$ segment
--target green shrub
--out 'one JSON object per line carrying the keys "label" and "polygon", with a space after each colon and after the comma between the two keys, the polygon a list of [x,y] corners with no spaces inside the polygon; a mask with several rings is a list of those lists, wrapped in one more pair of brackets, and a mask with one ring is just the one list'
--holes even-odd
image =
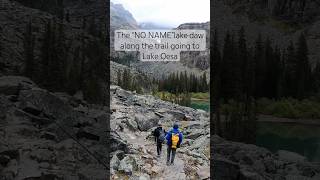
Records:
{"label": "green shrub", "polygon": [[292,118],[309,118],[313,119],[320,118],[320,102],[313,100],[308,99],[300,100],[295,99],[291,98],[282,99],[277,101],[264,98],[262,98],[258,100],[257,99],[258,111],[261,114],[272,115],[277,117]]}

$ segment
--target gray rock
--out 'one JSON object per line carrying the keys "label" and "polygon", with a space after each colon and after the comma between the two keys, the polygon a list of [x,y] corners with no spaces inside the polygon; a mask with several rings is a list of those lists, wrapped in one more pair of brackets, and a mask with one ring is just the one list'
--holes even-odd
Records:
{"label": "gray rock", "polygon": [[156,126],[159,121],[159,117],[154,114],[155,113],[149,112],[151,113],[139,114],[135,114],[135,120],[137,124],[140,131],[147,131]]}
{"label": "gray rock", "polygon": [[118,168],[119,172],[120,172],[124,173],[128,175],[132,175],[133,171],[137,170],[137,166],[136,159],[132,156],[126,156],[125,158],[120,161],[119,170]]}
{"label": "gray rock", "polygon": [[306,161],[306,157],[303,156],[293,152],[283,150],[279,150],[277,153],[279,157],[279,159],[291,162],[302,162]]}
{"label": "gray rock", "polygon": [[199,178],[199,179],[204,180],[209,180],[210,178],[210,167],[208,166],[204,166],[206,167],[201,167],[198,171],[197,169],[197,174]]}
{"label": "gray rock", "polygon": [[213,179],[233,180],[235,179],[239,176],[239,172],[240,173],[238,164],[221,157],[214,157],[213,162],[213,176],[212,174]]}
{"label": "gray rock", "polygon": [[113,152],[119,150],[123,151],[124,152],[129,152],[129,148],[128,147],[127,142],[122,139],[121,138],[116,132],[112,131],[110,133],[110,140],[111,140],[109,145],[110,147],[110,151]]}
{"label": "gray rock", "polygon": [[4,76],[0,77],[0,94],[11,95],[18,95],[19,91],[22,90],[27,90],[37,86],[35,85],[33,81],[32,81],[28,78],[20,76]]}
{"label": "gray rock", "polygon": [[124,121],[124,122],[130,130],[135,131],[139,130],[138,125],[136,120],[132,119],[130,117],[125,120]]}
{"label": "gray rock", "polygon": [[186,134],[186,138],[194,140],[198,138],[203,135],[204,135],[204,130],[197,129],[193,129],[192,131],[193,132],[187,135]]}
{"label": "gray rock", "polygon": [[0,163],[2,166],[6,166],[10,160],[10,157],[7,155],[0,155]]}
{"label": "gray rock", "polygon": [[119,164],[120,166],[120,161],[116,155],[113,155],[110,161],[110,164],[111,168],[115,169],[113,170],[118,170]]}
{"label": "gray rock", "polygon": [[50,140],[56,141],[58,139],[56,134],[51,132],[43,132],[40,137],[45,139]]}
{"label": "gray rock", "polygon": [[85,127],[80,129],[79,129],[77,133],[76,132],[76,136],[78,139],[83,138],[90,140],[98,141],[100,140],[100,136],[96,134],[98,133],[97,132],[96,129],[95,129],[91,127]]}

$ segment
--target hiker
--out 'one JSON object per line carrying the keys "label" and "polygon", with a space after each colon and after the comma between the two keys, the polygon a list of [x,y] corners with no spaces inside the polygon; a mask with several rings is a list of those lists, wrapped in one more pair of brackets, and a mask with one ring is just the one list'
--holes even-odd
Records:
{"label": "hiker", "polygon": [[153,134],[155,136],[155,140],[157,147],[157,153],[158,157],[160,157],[162,149],[162,143],[164,142],[166,134],[166,132],[162,127],[162,125],[159,121],[158,126],[154,131]]}
{"label": "hiker", "polygon": [[[167,141],[167,165],[174,164],[174,160],[176,152],[176,149],[179,148],[183,138],[183,136],[181,132],[179,130],[178,124],[175,123],[173,126],[173,129],[167,133],[166,137]],[[171,162],[170,159],[170,155],[171,157]]]}

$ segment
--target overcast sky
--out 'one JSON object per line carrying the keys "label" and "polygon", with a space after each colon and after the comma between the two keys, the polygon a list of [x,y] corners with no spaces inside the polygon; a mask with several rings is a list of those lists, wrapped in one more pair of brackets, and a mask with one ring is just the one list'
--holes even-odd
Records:
{"label": "overcast sky", "polygon": [[175,27],[183,23],[192,22],[206,22],[210,20],[210,0],[110,0],[114,3],[121,3],[124,7],[126,9],[130,11],[138,22],[153,22],[161,24],[169,25]]}

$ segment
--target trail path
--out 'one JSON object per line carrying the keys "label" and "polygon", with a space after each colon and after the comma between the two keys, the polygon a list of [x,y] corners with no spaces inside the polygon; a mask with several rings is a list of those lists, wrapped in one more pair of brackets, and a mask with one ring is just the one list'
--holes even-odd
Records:
{"label": "trail path", "polygon": [[186,178],[184,167],[185,163],[182,157],[182,155],[179,151],[179,148],[177,151],[176,156],[174,161],[174,165],[166,165],[167,151],[167,145],[163,143],[162,149],[162,153],[160,157],[158,158],[157,156],[156,145],[152,138],[147,139],[148,132],[138,133],[140,134],[135,134],[129,131],[127,131],[127,137],[128,143],[136,147],[137,148],[142,148],[142,157],[146,157],[146,162],[151,159],[155,160],[150,169],[150,170],[154,172],[154,176],[150,179],[167,180],[165,179],[178,180],[185,180]]}

